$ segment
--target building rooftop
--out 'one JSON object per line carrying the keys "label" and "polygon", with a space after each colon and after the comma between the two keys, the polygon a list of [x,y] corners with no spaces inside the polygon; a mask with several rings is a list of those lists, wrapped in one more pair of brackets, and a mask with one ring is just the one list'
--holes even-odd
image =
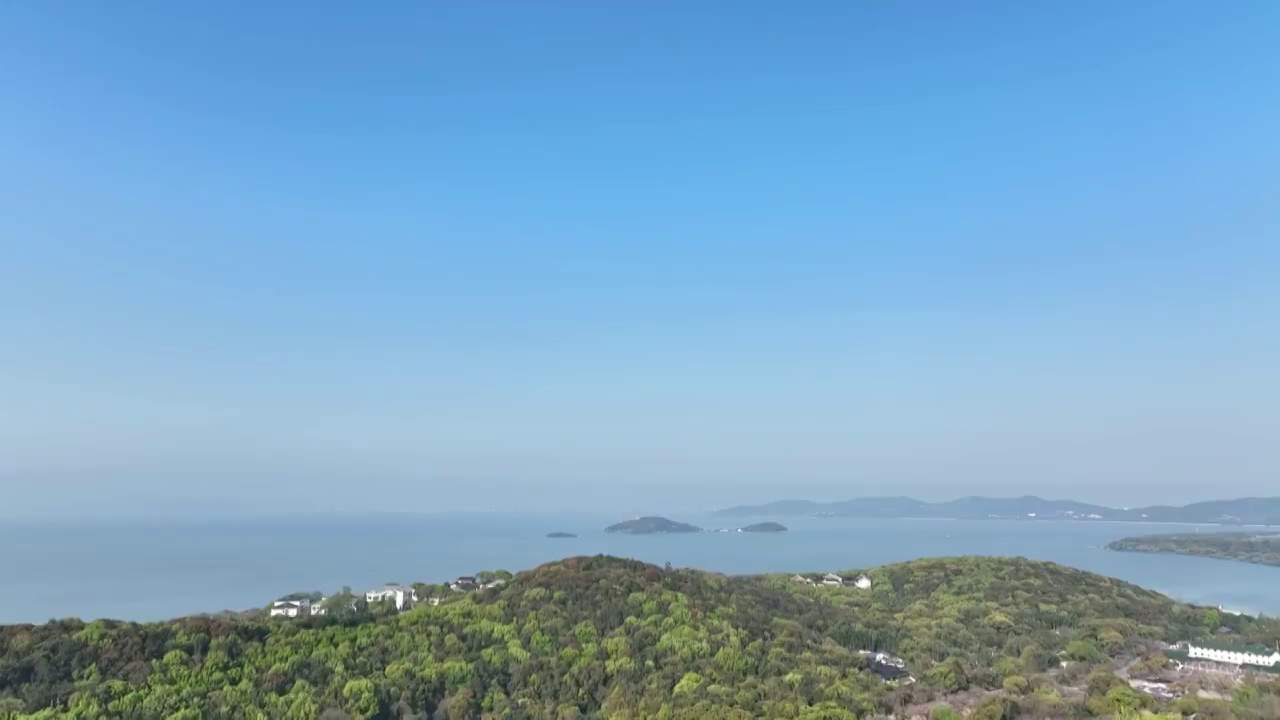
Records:
{"label": "building rooftop", "polygon": [[1259,644],[1249,643],[1233,643],[1216,640],[1206,641],[1189,641],[1188,646],[1228,652],[1248,653],[1266,656],[1276,652],[1276,649]]}

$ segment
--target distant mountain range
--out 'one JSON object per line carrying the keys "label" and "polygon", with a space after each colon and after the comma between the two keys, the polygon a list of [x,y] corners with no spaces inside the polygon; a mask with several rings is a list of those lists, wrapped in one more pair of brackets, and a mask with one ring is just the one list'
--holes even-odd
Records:
{"label": "distant mountain range", "polygon": [[759,505],[736,506],[717,511],[717,515],[735,517],[772,517],[793,516],[895,518],[996,519],[1162,522],[1175,523],[1207,523],[1257,525],[1280,525],[1280,498],[1247,498],[1202,502],[1181,506],[1158,505],[1135,508],[1114,508],[1068,500],[1048,500],[1038,497],[996,498],[973,496],[949,501],[932,503],[906,497],[870,497],[830,503],[821,503],[803,500],[785,500]]}

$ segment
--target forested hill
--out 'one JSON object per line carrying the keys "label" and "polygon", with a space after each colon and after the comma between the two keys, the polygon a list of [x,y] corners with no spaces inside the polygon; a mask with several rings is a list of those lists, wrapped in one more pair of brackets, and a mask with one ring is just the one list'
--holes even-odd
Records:
{"label": "forested hill", "polygon": [[1108,549],[1120,551],[1177,554],[1207,557],[1266,565],[1280,566],[1280,534],[1270,533],[1195,533],[1191,534],[1172,534],[1141,536],[1124,538],[1108,544]]}
{"label": "forested hill", "polygon": [[[872,589],[812,586],[783,576],[731,577],[691,570],[671,570],[611,557],[571,558],[518,574],[503,587],[452,596],[438,606],[424,604],[401,614],[379,607],[302,620],[197,618],[150,624],[69,621],[0,628],[0,717],[81,718],[318,718],[489,718],[641,720],[783,718],[847,720],[948,704],[973,708],[974,718],[1075,716],[1074,704],[1095,703],[1094,711],[1153,704],[1106,680],[1086,679],[1087,670],[1135,656],[1156,641],[1201,636],[1218,626],[1220,618],[1126,583],[1052,564],[1018,559],[964,558],[925,560],[868,569]],[[858,649],[900,655],[915,684],[883,684]],[[1270,642],[1274,625],[1234,615],[1220,620],[1242,638]],[[1077,662],[1078,671],[1061,669],[1060,654]]]}

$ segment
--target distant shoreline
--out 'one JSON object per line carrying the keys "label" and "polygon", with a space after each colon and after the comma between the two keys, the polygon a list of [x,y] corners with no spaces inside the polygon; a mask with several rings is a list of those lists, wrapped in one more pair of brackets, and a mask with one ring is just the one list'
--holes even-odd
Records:
{"label": "distant shoreline", "polygon": [[1255,567],[1272,568],[1280,570],[1280,565],[1250,561],[1245,559],[1219,556],[1173,550],[1144,550],[1115,548],[1108,545],[1101,548],[1109,551],[1124,554],[1149,555],[1158,555],[1182,557],[1228,562]]}
{"label": "distant shoreline", "polygon": [[1046,520],[1088,522],[1123,522],[1234,527],[1280,527],[1280,497],[1251,497],[1203,502],[1180,506],[1158,505],[1116,508],[1067,499],[1055,500],[1028,495],[1019,497],[994,497],[972,496],[939,502],[929,502],[909,497],[865,497],[836,502],[818,502],[792,499],[754,505],[739,505],[718,510],[712,514],[719,517],[743,517],[780,518],[791,517],[884,519],[907,518],[928,519],[1029,521]]}
{"label": "distant shoreline", "polygon": [[966,517],[918,516],[904,516],[886,517],[843,515],[802,515],[793,517],[817,520],[874,520],[881,521],[904,520],[922,520],[931,521],[944,520],[960,522],[1002,521],[1007,522],[1032,522],[1094,524],[1112,524],[1203,527],[1280,529],[1280,525],[1222,523],[1206,522],[1096,519],[1051,518],[990,517],[984,518]]}
{"label": "distant shoreline", "polygon": [[[801,568],[822,571],[852,566],[869,567],[894,560],[956,554],[997,555],[1018,552],[1142,584],[1183,600],[1280,615],[1280,575],[1243,564],[1209,566],[1195,559],[1139,557],[1101,550],[1116,538],[1160,532],[1194,532],[1193,525],[1155,530],[1149,525],[1007,522],[965,523],[952,519],[924,518],[861,521],[778,518],[791,532],[765,536],[731,533],[701,533],[702,537],[603,534],[607,515],[551,520],[536,512],[518,516],[464,516],[424,522],[403,517],[391,522],[313,517],[297,524],[255,522],[247,533],[241,523],[174,524],[160,530],[128,524],[83,526],[56,524],[17,528],[0,523],[3,538],[32,547],[7,568],[6,587],[12,591],[0,600],[0,619],[15,624],[88,614],[130,620],[155,620],[221,609],[243,609],[296,590],[332,589],[345,584],[368,589],[393,580],[454,578],[480,568],[530,567],[546,559],[577,553],[610,553],[737,575]],[[297,537],[309,537],[310,559],[283,572],[274,556],[279,544]],[[734,528],[755,520],[715,518],[688,511],[670,516],[706,527]],[[414,534],[449,550],[424,557],[417,549],[379,539]],[[578,539],[543,539],[548,530],[578,533]],[[1205,567],[1219,579],[1207,585],[1195,577]],[[162,586],[151,568],[171,567]],[[1273,533],[1278,531],[1246,527],[1243,532]],[[1230,530],[1199,528],[1202,533]],[[1002,538],[1031,543],[1025,547]]]}
{"label": "distant shoreline", "polygon": [[1108,543],[1107,549],[1117,552],[1172,555],[1232,561],[1257,566],[1280,568],[1280,535],[1237,532],[1155,534],[1122,538]]}
{"label": "distant shoreline", "polygon": [[[861,569],[837,568],[846,579],[856,577],[874,577],[886,568],[916,564],[947,563],[970,561],[993,563],[1029,563],[1045,566],[1056,566],[1070,572],[1120,581],[1163,596],[1173,601],[1196,607],[1215,607],[1223,612],[1257,618],[1265,615],[1262,611],[1228,609],[1217,603],[1184,599],[1174,593],[1054,560],[1024,557],[1016,554],[998,555],[941,554],[923,556],[889,562]],[[271,619],[263,606],[253,606],[240,609],[200,610],[144,619],[86,615],[74,615],[40,621],[0,621],[0,627],[34,627],[67,620],[82,623],[100,622],[139,625],[168,624],[190,619]],[[687,566],[679,570],[737,579],[754,579],[791,581],[798,576],[812,576],[820,581],[809,584],[820,590],[825,589],[820,570],[779,570],[736,572],[724,572],[700,566]],[[605,558],[656,565],[642,560],[602,553],[591,555],[571,555],[516,572],[495,585],[500,586],[520,579],[520,573],[536,570],[542,565],[568,561]],[[856,587],[847,579],[841,587],[847,590]],[[468,592],[493,588],[483,585],[471,588]],[[446,592],[444,598],[461,597],[466,593],[451,595]],[[426,598],[419,598],[413,605],[426,604]],[[356,592],[353,597],[363,597],[366,593]],[[448,583],[437,586],[448,590]],[[1159,553],[1186,556],[1181,553]],[[308,594],[322,595],[318,592]]]}

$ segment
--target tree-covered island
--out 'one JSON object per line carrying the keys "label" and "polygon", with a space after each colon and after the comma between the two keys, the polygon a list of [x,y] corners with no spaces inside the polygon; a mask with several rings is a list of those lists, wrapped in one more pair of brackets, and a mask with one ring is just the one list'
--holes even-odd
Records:
{"label": "tree-covered island", "polygon": [[647,516],[616,523],[605,528],[605,532],[612,533],[635,534],[695,533],[702,532],[702,528],[689,524],[674,521],[663,517],[653,516]]}
{"label": "tree-covered island", "polygon": [[776,522],[762,522],[745,526],[739,529],[743,532],[769,533],[780,532],[784,532],[788,531],[788,527]]}

